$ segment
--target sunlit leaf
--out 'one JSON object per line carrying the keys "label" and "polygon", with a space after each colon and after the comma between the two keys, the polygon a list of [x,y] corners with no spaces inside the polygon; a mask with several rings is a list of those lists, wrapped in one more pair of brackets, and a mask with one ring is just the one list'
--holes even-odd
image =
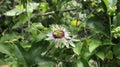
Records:
{"label": "sunlit leaf", "polygon": [[103,0],[104,3],[107,9],[107,14],[110,15],[114,15],[115,14],[115,10],[118,8],[116,8],[117,0]]}
{"label": "sunlit leaf", "polygon": [[41,8],[42,12],[45,12],[49,9],[48,4],[47,2],[41,2],[39,8],[40,10]]}
{"label": "sunlit leaf", "polygon": [[38,7],[39,3],[33,3],[35,2],[31,3],[27,3],[27,9],[26,7],[27,12],[31,12],[32,14],[33,10],[34,10]]}
{"label": "sunlit leaf", "polygon": [[117,0],[103,0],[107,8],[112,7],[113,7],[117,4]]}
{"label": "sunlit leaf", "polygon": [[24,12],[27,11],[28,12],[32,12],[30,13],[34,12],[32,11],[36,9],[39,4],[40,3],[36,3],[32,2],[34,3],[28,3],[26,8],[23,7],[23,5],[16,5],[16,7],[15,8],[11,10],[6,12],[5,14],[4,12],[4,15],[9,16],[15,16],[19,15]]}
{"label": "sunlit leaf", "polygon": [[101,45],[101,41],[96,39],[92,39],[88,41],[89,47],[89,51],[92,52],[98,47]]}
{"label": "sunlit leaf", "polygon": [[78,56],[81,52],[82,46],[84,44],[78,43],[77,43],[73,49],[73,50]]}
{"label": "sunlit leaf", "polygon": [[4,15],[9,16],[15,16],[20,14],[25,11],[17,8],[15,8],[11,10],[6,12],[5,14],[4,12]]}
{"label": "sunlit leaf", "polygon": [[105,57],[104,52],[97,52],[96,54],[100,59],[104,60]]}

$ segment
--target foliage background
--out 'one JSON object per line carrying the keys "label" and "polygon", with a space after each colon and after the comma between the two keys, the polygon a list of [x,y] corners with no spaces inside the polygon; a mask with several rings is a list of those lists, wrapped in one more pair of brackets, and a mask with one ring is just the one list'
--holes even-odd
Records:
{"label": "foliage background", "polygon": [[[11,0],[0,0],[0,60],[0,64],[2,64],[6,63],[10,65],[10,67],[120,67],[120,36],[120,0]],[[49,31],[49,25],[51,25],[52,24],[56,24],[60,25],[61,24],[65,25],[68,30],[70,31],[73,36],[77,35],[77,39],[79,39],[79,42],[75,42],[76,47],[66,48],[51,48],[50,43],[50,42],[45,40],[46,36],[46,35]]]}

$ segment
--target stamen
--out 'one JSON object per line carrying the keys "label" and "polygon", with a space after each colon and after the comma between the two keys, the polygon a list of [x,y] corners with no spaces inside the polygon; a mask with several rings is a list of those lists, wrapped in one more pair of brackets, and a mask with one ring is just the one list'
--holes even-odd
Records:
{"label": "stamen", "polygon": [[53,37],[56,38],[63,38],[65,35],[64,31],[60,30],[57,30],[53,32]]}

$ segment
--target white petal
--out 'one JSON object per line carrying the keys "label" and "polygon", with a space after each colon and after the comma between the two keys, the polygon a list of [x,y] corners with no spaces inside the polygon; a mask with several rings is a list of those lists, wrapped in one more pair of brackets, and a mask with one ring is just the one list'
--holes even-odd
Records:
{"label": "white petal", "polygon": [[63,39],[63,43],[68,49],[69,47],[69,42],[65,39]]}
{"label": "white petal", "polygon": [[68,48],[69,48],[69,44],[66,42],[62,43]]}
{"label": "white petal", "polygon": [[73,42],[70,42],[70,44],[72,47],[76,47],[75,46]]}
{"label": "white petal", "polygon": [[55,46],[57,49],[59,47],[58,43],[56,43]]}

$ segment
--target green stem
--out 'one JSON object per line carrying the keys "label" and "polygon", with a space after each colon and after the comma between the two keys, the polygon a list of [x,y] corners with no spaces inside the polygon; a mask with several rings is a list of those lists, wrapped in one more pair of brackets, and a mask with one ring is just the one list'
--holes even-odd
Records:
{"label": "green stem", "polygon": [[26,7],[26,11],[28,19],[28,26],[29,28],[31,23],[30,18],[30,12],[28,12],[28,2],[29,4],[28,0],[27,0]]}
{"label": "green stem", "polygon": [[110,36],[110,40],[112,40],[112,36],[111,31],[112,31],[111,26],[112,20],[111,22],[111,18],[112,17],[108,16],[109,20],[109,30]]}

